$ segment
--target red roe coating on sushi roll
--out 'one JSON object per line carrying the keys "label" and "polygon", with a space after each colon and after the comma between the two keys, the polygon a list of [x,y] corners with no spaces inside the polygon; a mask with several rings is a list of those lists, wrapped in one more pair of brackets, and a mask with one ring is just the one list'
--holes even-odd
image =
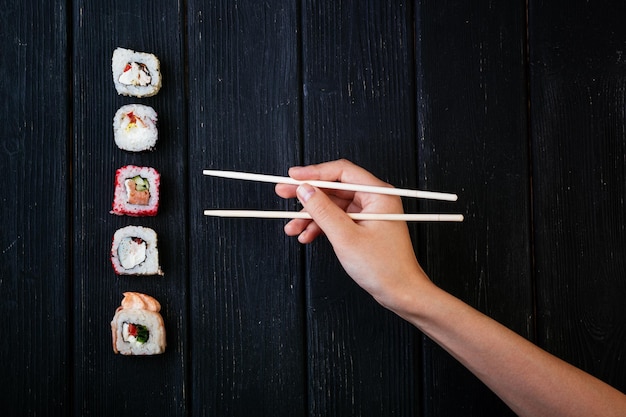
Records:
{"label": "red roe coating on sushi roll", "polygon": [[125,215],[134,217],[153,216],[157,216],[159,205],[159,197],[160,175],[154,168],[131,165],[127,165],[120,168],[116,171],[114,196],[111,213],[117,215]]}

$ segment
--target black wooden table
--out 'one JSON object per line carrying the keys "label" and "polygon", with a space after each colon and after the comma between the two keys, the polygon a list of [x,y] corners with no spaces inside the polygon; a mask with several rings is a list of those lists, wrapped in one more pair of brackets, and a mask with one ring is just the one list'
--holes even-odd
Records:
{"label": "black wooden table", "polygon": [[[285,175],[289,166],[348,157],[396,186],[457,192],[458,203],[406,202],[409,211],[464,213],[465,223],[410,225],[421,263],[437,284],[548,350],[626,391],[626,30],[624,1],[380,1],[46,1],[0,1],[0,90],[2,94],[0,152],[2,216],[0,227],[0,409],[3,415],[186,416],[500,416],[512,414],[494,395],[435,344],[374,302],[345,275],[324,238],[305,248],[283,234],[283,220],[206,219],[201,212],[205,208],[297,209],[296,203],[277,199],[271,185],[203,178],[202,169],[229,169]],[[125,357],[113,354],[109,324],[125,290],[150,294],[162,303],[168,343],[166,354],[153,357]],[[154,218],[134,218],[110,215],[115,169],[127,164],[154,166],[162,175],[160,213]],[[164,277],[115,276],[108,259],[113,231],[127,225],[149,226],[157,232]],[[119,46],[156,54],[161,60],[164,87],[154,98],[134,99],[116,95],[110,69],[112,51]],[[135,102],[153,106],[159,115],[160,140],[154,152],[137,154],[120,151],[113,143],[112,117],[119,106]]]}

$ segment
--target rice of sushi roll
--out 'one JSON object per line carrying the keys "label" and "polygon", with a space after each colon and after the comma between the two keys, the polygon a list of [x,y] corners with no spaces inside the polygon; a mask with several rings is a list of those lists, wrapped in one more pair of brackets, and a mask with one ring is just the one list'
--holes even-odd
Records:
{"label": "rice of sushi roll", "polygon": [[159,262],[159,258],[157,244],[157,235],[155,231],[149,228],[140,226],[127,226],[116,231],[113,237],[111,252],[111,262],[114,270],[117,275],[163,275]]}
{"label": "rice of sushi roll", "polygon": [[122,106],[118,109],[114,117],[113,122],[114,140],[117,146],[122,150],[134,152],[148,151],[154,149],[158,140],[157,113],[152,107],[139,104],[130,104]]}
{"label": "rice of sushi roll", "polygon": [[143,52],[137,52],[129,49],[121,48],[116,48],[113,53],[112,60],[112,72],[114,84],[118,94],[127,96],[142,97],[149,97],[157,94],[161,86],[160,62],[155,55]]}
{"label": "rice of sushi roll", "polygon": [[124,297],[111,322],[112,340],[113,349],[116,354],[129,355],[154,355],[164,353],[166,346],[166,336],[164,323],[160,311],[161,307],[159,302],[151,296],[134,292],[125,292]]}
{"label": "rice of sushi roll", "polygon": [[147,167],[131,165],[127,165],[120,168],[116,171],[114,196],[111,214],[124,215],[136,217],[145,216],[153,216],[157,215],[159,204],[159,196],[160,174],[153,167]]}

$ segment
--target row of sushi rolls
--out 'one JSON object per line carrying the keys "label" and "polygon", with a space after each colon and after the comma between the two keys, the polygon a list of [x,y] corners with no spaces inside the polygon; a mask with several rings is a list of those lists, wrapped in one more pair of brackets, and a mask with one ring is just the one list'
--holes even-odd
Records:
{"label": "row of sushi rolls", "polygon": [[[152,355],[164,353],[166,345],[165,328],[160,311],[160,303],[151,296],[136,292],[125,292],[124,297],[111,322],[113,352],[125,355]],[[137,217],[158,215],[160,174],[152,167],[126,165],[116,170],[114,196],[111,213],[116,215]],[[114,233],[111,250],[111,262],[116,275],[163,275],[159,262],[156,232],[150,228],[132,225],[121,228]],[[112,59],[112,73],[117,94],[141,98],[156,95],[161,87],[160,62],[154,54],[116,47]],[[123,105],[116,113],[113,122],[114,141],[121,150],[132,152],[140,152],[153,150],[158,139],[157,114],[153,108],[140,104]]]}

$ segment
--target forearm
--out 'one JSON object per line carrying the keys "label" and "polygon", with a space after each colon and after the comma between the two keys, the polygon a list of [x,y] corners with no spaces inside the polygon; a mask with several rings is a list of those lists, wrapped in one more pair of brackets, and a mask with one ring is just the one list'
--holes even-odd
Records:
{"label": "forearm", "polygon": [[[402,213],[402,203],[399,198],[368,193],[321,192],[309,185],[304,184],[299,186],[277,185],[276,192],[285,198],[297,197],[315,221],[293,220],[285,226],[286,234],[297,236],[301,243],[310,243],[324,230],[340,261],[350,276],[380,303],[409,321],[449,352],[477,376],[521,416],[574,416],[589,417],[626,416],[626,396],[595,378],[548,354],[513,332],[436,287],[423,272],[415,257],[407,226],[399,222],[369,221],[354,223],[345,212]],[[335,161],[308,167],[292,168],[289,175],[300,180],[315,179],[382,186],[386,185],[366,171],[347,161]]]}
{"label": "forearm", "polygon": [[505,327],[431,284],[410,292],[398,306],[395,311],[440,345],[478,377],[512,408],[519,416],[585,416],[626,416],[626,396],[606,384],[542,350]]}

